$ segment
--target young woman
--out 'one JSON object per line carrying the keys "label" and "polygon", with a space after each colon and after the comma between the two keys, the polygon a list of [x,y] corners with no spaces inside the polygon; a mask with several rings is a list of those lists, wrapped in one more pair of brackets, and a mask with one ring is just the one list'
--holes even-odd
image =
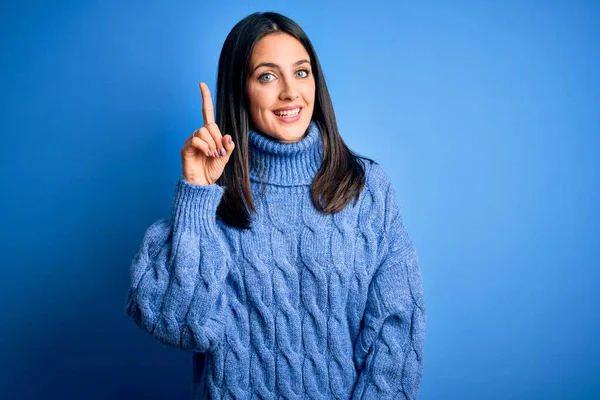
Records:
{"label": "young woman", "polygon": [[389,177],[375,161],[354,154],[342,140],[319,61],[309,38],[295,22],[277,13],[255,13],[238,22],[226,39],[219,60],[215,119],[209,88],[201,82],[204,124],[187,139],[181,151],[182,174],[176,185],[171,218],[158,221],[149,227],[133,263],[126,311],[137,324],[163,343],[192,351],[194,362],[192,397],[251,399],[307,398],[346,399],[416,398],[422,374],[426,318],[418,256],[402,222],[399,203]]}

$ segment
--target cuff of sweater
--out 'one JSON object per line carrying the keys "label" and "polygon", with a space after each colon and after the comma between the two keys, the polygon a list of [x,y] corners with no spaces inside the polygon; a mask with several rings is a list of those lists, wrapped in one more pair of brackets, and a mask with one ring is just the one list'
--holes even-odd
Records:
{"label": "cuff of sweater", "polygon": [[172,212],[172,219],[175,231],[191,231],[195,233],[213,233],[216,228],[216,211],[224,192],[225,188],[217,184],[205,185],[198,185],[187,182],[182,175],[178,180],[176,186]]}

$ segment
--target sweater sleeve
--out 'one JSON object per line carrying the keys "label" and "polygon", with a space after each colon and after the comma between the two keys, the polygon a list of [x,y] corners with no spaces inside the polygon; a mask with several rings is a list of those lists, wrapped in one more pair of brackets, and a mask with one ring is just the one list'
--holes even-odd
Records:
{"label": "sweater sleeve", "polygon": [[126,303],[126,311],[135,323],[163,343],[183,349],[204,352],[215,348],[224,332],[224,312],[226,306],[224,286],[230,263],[230,255],[216,223],[216,210],[225,189],[217,184],[203,186],[191,184],[181,176],[177,182],[170,220],[158,220],[147,229],[140,248],[131,265],[131,280]]}
{"label": "sweater sleeve", "polygon": [[387,187],[386,202],[386,221],[383,234],[387,239],[387,251],[369,286],[366,305],[361,328],[355,346],[355,362],[358,367],[359,372],[351,399],[417,399],[423,366],[423,352],[426,322],[426,313],[422,289],[422,281],[418,256],[403,224],[399,205],[393,188],[390,183]]}

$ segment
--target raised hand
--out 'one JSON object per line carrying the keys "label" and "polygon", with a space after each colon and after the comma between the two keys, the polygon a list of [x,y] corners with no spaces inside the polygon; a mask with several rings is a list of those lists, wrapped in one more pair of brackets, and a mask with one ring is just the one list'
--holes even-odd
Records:
{"label": "raised hand", "polygon": [[214,121],[214,110],[210,91],[208,86],[202,82],[199,84],[202,97],[202,107],[204,126],[196,130],[186,141],[181,151],[183,176],[188,182],[199,185],[208,185],[212,184],[222,175],[224,168],[230,157],[235,147],[231,135],[222,135],[218,126]]}

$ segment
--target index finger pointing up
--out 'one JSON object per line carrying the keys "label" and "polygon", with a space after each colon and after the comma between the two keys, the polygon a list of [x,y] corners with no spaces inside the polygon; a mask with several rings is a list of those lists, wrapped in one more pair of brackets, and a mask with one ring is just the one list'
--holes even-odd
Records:
{"label": "index finger pointing up", "polygon": [[214,112],[212,100],[210,91],[208,87],[203,81],[199,84],[202,97],[202,103],[203,101],[202,109],[204,122],[204,126],[206,126],[214,121]]}

